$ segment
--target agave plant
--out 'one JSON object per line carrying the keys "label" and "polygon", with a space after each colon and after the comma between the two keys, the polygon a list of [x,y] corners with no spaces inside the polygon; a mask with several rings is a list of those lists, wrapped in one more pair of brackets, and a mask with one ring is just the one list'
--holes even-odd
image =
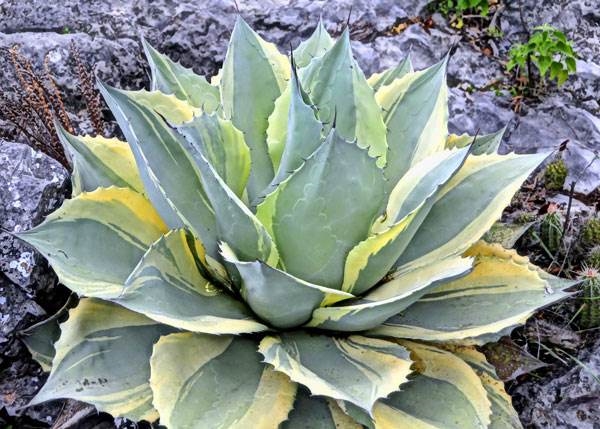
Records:
{"label": "agave plant", "polygon": [[73,197],[36,228],[18,235],[46,256],[62,282],[82,298],[61,327],[48,380],[31,404],[58,398],[73,398],[94,404],[99,410],[136,420],[157,421],[169,428],[495,428],[520,427],[518,418],[495,372],[475,346],[496,338],[527,319],[535,309],[564,297],[570,283],[546,274],[512,251],[480,241],[526,178],[547,155],[496,154],[502,132],[477,138],[447,134],[446,58],[424,71],[413,71],[410,60],[367,79],[352,56],[348,30],[335,41],[322,25],[288,57],[266,42],[239,17],[235,25],[222,70],[210,82],[144,44],[152,72],[151,91],[126,91],[98,84],[127,141],[60,133],[74,166]]}

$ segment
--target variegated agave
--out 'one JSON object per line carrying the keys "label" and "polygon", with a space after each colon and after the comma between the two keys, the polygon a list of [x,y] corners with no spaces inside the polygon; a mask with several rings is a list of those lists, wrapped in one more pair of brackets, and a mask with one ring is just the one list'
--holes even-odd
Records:
{"label": "variegated agave", "polygon": [[535,309],[561,298],[570,284],[546,274],[512,251],[478,241],[495,221],[520,185],[546,155],[496,154],[502,132],[477,138],[447,134],[446,59],[426,70],[413,72],[410,60],[367,79],[353,58],[347,29],[335,42],[322,25],[288,57],[260,38],[241,18],[237,20],[222,70],[210,83],[144,44],[152,71],[152,91],[126,91],[99,85],[127,140],[61,134],[74,164],[73,197],[37,227],[19,235],[47,257],[62,282],[82,297],[62,326],[49,379],[32,403],[69,397],[94,404],[100,410],[135,420],[156,421],[170,428],[430,428],[506,428],[520,425],[506,393],[482,354],[473,348],[524,322]]}

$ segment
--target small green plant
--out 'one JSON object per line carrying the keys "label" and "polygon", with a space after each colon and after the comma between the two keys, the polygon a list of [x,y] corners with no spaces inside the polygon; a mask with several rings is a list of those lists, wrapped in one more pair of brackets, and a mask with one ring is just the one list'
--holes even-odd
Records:
{"label": "small green plant", "polygon": [[563,232],[562,217],[558,211],[547,212],[540,224],[540,238],[542,243],[549,252],[549,256],[554,255],[558,250],[561,243]]}
{"label": "small green plant", "polygon": [[544,184],[546,189],[556,191],[561,190],[563,187],[566,179],[568,175],[568,169],[563,159],[559,157],[547,166],[544,172]]}
{"label": "small green plant", "polygon": [[592,247],[600,245],[600,217],[592,217],[585,222],[581,230],[581,240],[582,244],[586,247]]}
{"label": "small green plant", "polygon": [[501,39],[504,37],[504,33],[499,26],[495,25],[490,25],[486,30],[487,35],[492,38],[497,39]]}
{"label": "small green plant", "polygon": [[545,84],[547,77],[561,85],[565,82],[570,74],[576,73],[576,63],[577,55],[573,49],[572,42],[568,40],[564,33],[552,26],[546,24],[535,28],[533,33],[525,44],[514,44],[509,53],[509,60],[506,66],[508,71],[516,70],[517,76],[533,82],[533,74],[532,65],[536,67],[541,83]]}
{"label": "small green plant", "polygon": [[445,16],[450,18],[450,24],[455,28],[460,29],[464,26],[464,22],[463,18],[466,13],[473,13],[485,17],[489,14],[490,5],[488,0],[437,0],[437,2],[432,3],[432,8],[437,10]]}
{"label": "small green plant", "polygon": [[478,13],[483,16],[488,16],[490,5],[488,0],[439,0],[437,7],[442,14],[446,16],[452,15],[461,16],[467,12],[473,12]]}
{"label": "small green plant", "polygon": [[61,140],[73,160],[73,196],[35,228],[17,235],[46,255],[62,282],[82,297],[61,326],[48,380],[31,404],[69,397],[92,403],[100,410],[135,420],[158,421],[168,429],[255,428],[410,428],[414,427],[465,428],[522,427],[501,382],[476,346],[503,336],[509,328],[525,322],[535,310],[567,296],[563,289],[574,284],[543,272],[514,251],[478,240],[498,219],[514,193],[548,154],[498,154],[501,132],[482,137],[448,135],[447,59],[416,73],[409,61],[366,78],[353,56],[348,28],[335,41],[322,25],[288,57],[237,18],[221,73],[209,82],[143,43],[152,73],[152,91],[129,91],[98,84],[127,141],[69,134],[60,128]]}
{"label": "small green plant", "polygon": [[517,216],[515,220],[515,223],[521,225],[528,224],[526,223],[534,222],[537,218],[536,214],[531,212],[521,211]]}
{"label": "small green plant", "polygon": [[585,329],[600,327],[600,274],[597,268],[589,267],[584,267],[580,276],[583,281],[582,286],[584,291],[583,296],[584,303],[583,304],[580,311],[580,326]]}
{"label": "small green plant", "polygon": [[590,250],[586,258],[586,264],[591,267],[600,270],[600,245],[597,245],[591,249]]}

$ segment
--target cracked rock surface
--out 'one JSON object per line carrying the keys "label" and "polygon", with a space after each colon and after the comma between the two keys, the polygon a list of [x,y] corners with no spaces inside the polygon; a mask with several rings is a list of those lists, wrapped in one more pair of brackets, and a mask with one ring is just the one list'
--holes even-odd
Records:
{"label": "cracked rock surface", "polygon": [[44,259],[29,246],[13,237],[10,233],[26,230],[38,224],[61,203],[67,194],[69,186],[68,174],[57,162],[23,144],[0,140],[0,258],[0,423],[4,414],[9,417],[19,415],[26,419],[48,423],[52,422],[52,415],[57,413],[59,406],[46,405],[29,409],[24,412],[20,408],[25,406],[41,386],[45,377],[38,365],[32,361],[29,353],[19,338],[20,331],[54,313],[64,300],[65,290],[57,285],[56,277],[49,269]]}
{"label": "cracked rock surface", "polygon": [[575,366],[563,374],[556,374],[539,382],[530,381],[522,384],[513,392],[515,402],[525,400],[524,408],[521,412],[521,419],[524,424],[542,428],[585,429],[595,429],[600,427],[600,385],[596,376],[600,373],[600,340],[582,353],[578,358],[581,364]]}

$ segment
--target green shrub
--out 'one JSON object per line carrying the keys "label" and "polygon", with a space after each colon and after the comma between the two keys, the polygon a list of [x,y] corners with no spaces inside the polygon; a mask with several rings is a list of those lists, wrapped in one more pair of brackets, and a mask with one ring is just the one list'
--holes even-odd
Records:
{"label": "green shrub", "polygon": [[509,60],[507,64],[507,70],[510,71],[516,68],[518,74],[526,77],[531,80],[533,71],[529,69],[531,63],[537,69],[542,83],[545,83],[547,76],[551,80],[555,80],[560,86],[564,83],[570,74],[576,73],[576,63],[577,55],[573,49],[572,42],[568,40],[564,33],[552,26],[546,24],[535,28],[528,41],[524,44],[516,44],[511,47],[509,54]]}

